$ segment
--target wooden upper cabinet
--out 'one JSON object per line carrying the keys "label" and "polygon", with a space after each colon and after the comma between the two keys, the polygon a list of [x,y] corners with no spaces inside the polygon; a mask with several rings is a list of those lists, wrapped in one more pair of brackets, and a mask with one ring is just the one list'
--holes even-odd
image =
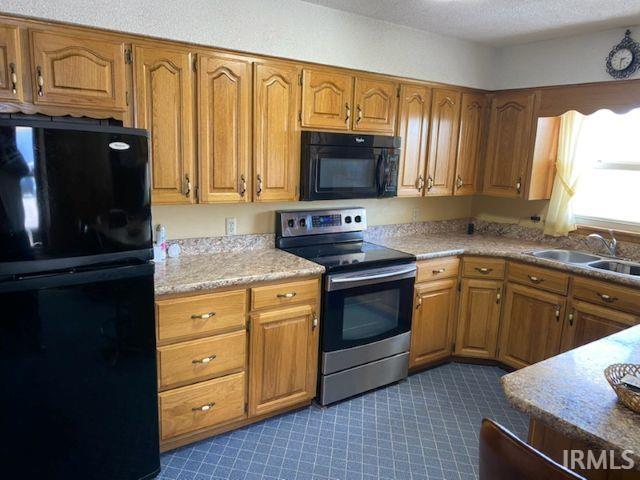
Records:
{"label": "wooden upper cabinet", "polygon": [[532,151],[532,134],[535,93],[516,93],[506,92],[495,95],[491,104],[489,132],[483,193],[488,195],[506,197],[521,197],[526,179],[526,171],[530,155]]}
{"label": "wooden upper cabinet", "polygon": [[20,102],[24,100],[23,74],[23,70],[19,32],[18,27],[8,26],[0,26],[0,101],[15,101]]}
{"label": "wooden upper cabinet", "polygon": [[640,317],[630,314],[617,311],[610,308],[595,305],[577,300],[573,300],[568,312],[566,321],[562,336],[562,351],[570,350],[615,333],[640,323]]}
{"label": "wooden upper cabinet", "polygon": [[431,88],[417,85],[402,85],[400,89],[400,106],[398,130],[398,134],[402,139],[402,146],[399,165],[397,196],[421,196],[425,183],[425,171],[427,148],[429,117],[431,102]]}
{"label": "wooden upper cabinet", "polygon": [[477,175],[482,151],[486,112],[486,95],[474,93],[463,93],[461,105],[460,128],[458,144],[455,179],[454,195],[471,195],[477,192]]}
{"label": "wooden upper cabinet", "polygon": [[398,99],[398,86],[395,82],[378,79],[372,79],[364,77],[355,77],[354,98],[355,109],[352,126],[354,131],[364,131],[368,132],[393,135],[395,131],[396,118]]}
{"label": "wooden upper cabinet", "polygon": [[249,416],[256,416],[306,401],[314,397],[316,392],[316,379],[318,339],[318,327],[314,327],[314,309],[310,304],[251,315],[249,383]]}
{"label": "wooden upper cabinet", "polygon": [[199,59],[198,74],[198,101],[199,191],[199,203],[232,202],[245,202],[250,200],[251,111],[251,84],[252,66],[249,60],[224,56],[200,55]]}
{"label": "wooden upper cabinet", "polygon": [[353,106],[353,84],[354,80],[351,75],[339,73],[332,71],[309,69],[304,69],[302,73],[302,126],[305,127],[344,130],[350,129]]}
{"label": "wooden upper cabinet", "polygon": [[502,280],[492,280],[470,279],[464,278],[461,284],[461,295],[456,335],[455,354],[465,356],[491,359],[495,358],[498,336],[503,286]]}
{"label": "wooden upper cabinet", "polygon": [[499,360],[505,364],[517,368],[521,368],[558,354],[561,346],[561,337],[566,300],[564,296],[517,284],[508,283],[501,326]]}
{"label": "wooden upper cabinet", "polygon": [[452,195],[453,191],[455,168],[458,140],[460,113],[461,91],[446,89],[434,89],[431,110],[431,119],[425,195],[432,196],[439,196]]}
{"label": "wooden upper cabinet", "polygon": [[98,37],[86,34],[78,35],[68,35],[37,30],[30,30],[31,52],[31,71],[34,78],[33,84],[34,88],[33,97],[36,104],[115,110],[126,110],[125,46],[123,42],[118,40],[110,40],[103,36]]}
{"label": "wooden upper cabinet", "polygon": [[428,282],[415,286],[415,292],[416,298],[414,302],[415,308],[413,318],[412,327],[410,357],[410,367],[421,365],[443,359],[451,355],[453,340],[453,317],[455,309],[457,283],[456,279],[449,279]]}
{"label": "wooden upper cabinet", "polygon": [[135,86],[136,97],[135,108],[135,125],[139,128],[149,129],[151,136],[151,170],[152,202],[156,204],[186,204],[195,202],[194,184],[193,91],[192,56],[189,52],[161,47],[134,46]]}
{"label": "wooden upper cabinet", "polygon": [[295,201],[298,197],[300,151],[300,132],[297,125],[298,85],[298,66],[274,62],[254,63],[254,180],[254,201]]}

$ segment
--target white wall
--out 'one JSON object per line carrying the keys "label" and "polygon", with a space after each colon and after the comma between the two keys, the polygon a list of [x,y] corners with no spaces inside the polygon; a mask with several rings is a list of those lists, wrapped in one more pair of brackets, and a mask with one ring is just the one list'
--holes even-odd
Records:
{"label": "white wall", "polygon": [[[618,28],[609,30],[514,46],[499,48],[496,53],[493,85],[495,89],[594,82],[612,80],[605,70],[605,60],[612,47],[621,41],[624,35],[625,28]],[[640,42],[640,26],[631,28],[633,38]],[[636,72],[631,78],[640,78],[640,72]],[[602,8],[606,8],[604,1]]]}
{"label": "white wall", "polygon": [[301,60],[474,87],[489,88],[492,82],[494,50],[488,47],[424,32],[296,0],[107,0],[0,0],[0,11],[4,12],[105,28]]}

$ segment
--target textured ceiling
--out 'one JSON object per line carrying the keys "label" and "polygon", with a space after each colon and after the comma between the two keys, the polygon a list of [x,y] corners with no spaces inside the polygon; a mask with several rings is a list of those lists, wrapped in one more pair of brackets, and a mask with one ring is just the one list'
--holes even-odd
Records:
{"label": "textured ceiling", "polygon": [[525,43],[617,27],[640,25],[640,0],[302,0],[317,4],[431,32],[495,46]]}

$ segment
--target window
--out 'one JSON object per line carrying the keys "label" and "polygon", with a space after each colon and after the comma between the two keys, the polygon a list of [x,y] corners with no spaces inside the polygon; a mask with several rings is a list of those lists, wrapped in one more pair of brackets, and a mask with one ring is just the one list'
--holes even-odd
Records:
{"label": "window", "polygon": [[599,111],[585,118],[578,142],[576,154],[581,162],[585,162],[588,166],[579,181],[572,206],[576,223],[632,231],[640,231],[640,123],[640,108],[622,115],[607,111]]}

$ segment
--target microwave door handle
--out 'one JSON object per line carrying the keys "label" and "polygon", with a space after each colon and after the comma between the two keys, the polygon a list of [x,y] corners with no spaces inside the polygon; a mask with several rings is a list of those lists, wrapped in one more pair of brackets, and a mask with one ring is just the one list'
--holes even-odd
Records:
{"label": "microwave door handle", "polygon": [[370,280],[373,280],[391,277],[400,276],[408,273],[415,272],[416,268],[414,264],[412,266],[403,270],[399,270],[371,275],[349,277],[345,278],[339,278],[329,280],[333,283],[351,283]]}
{"label": "microwave door handle", "polygon": [[376,177],[377,182],[378,194],[379,196],[384,193],[385,183],[385,167],[384,165],[385,161],[384,156],[380,153],[377,163],[377,173]]}

